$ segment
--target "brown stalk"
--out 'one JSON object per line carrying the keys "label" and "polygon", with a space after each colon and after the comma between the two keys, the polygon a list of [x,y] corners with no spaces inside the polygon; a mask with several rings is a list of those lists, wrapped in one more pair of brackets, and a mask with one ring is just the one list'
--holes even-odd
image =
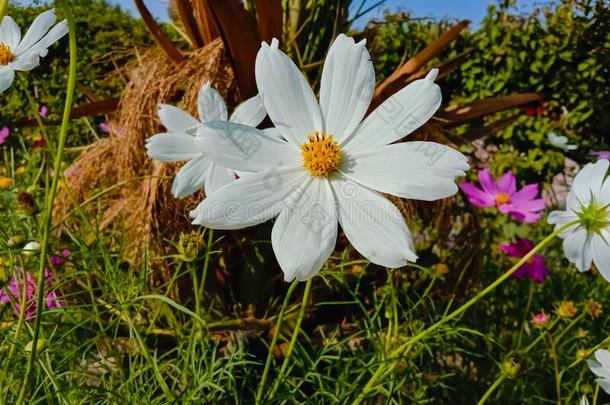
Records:
{"label": "brown stalk", "polygon": [[183,61],[184,57],[173,44],[165,35],[160,28],[145,5],[143,0],[134,0],[137,9],[148,29],[158,44],[164,51],[175,63],[179,63]]}
{"label": "brown stalk", "polygon": [[254,72],[256,56],[261,42],[256,26],[239,0],[208,0],[210,6],[228,54],[229,59],[233,68],[237,84],[242,100],[256,95],[257,91]]}
{"label": "brown stalk", "polygon": [[477,101],[461,106],[450,106],[435,115],[437,119],[444,123],[444,126],[454,126],[478,118],[511,108],[519,107],[536,101],[540,101],[543,99],[542,95],[535,93],[523,93],[497,97]]}
{"label": "brown stalk", "polygon": [[281,41],[283,26],[283,15],[282,0],[256,0],[256,9],[260,36],[263,41],[270,42],[274,37]]}
{"label": "brown stalk", "polygon": [[382,83],[376,87],[371,106],[369,111],[371,111],[393,94],[405,86],[405,81],[412,75],[417,72],[427,63],[443,51],[452,42],[459,36],[460,32],[468,26],[470,21],[464,20],[452,27],[444,33],[435,41],[428,45],[425,49],[398,68]]}

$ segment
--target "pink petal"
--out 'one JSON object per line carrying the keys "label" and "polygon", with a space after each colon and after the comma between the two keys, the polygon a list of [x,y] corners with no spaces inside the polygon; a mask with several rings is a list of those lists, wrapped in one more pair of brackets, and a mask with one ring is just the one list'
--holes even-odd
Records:
{"label": "pink petal", "polygon": [[511,196],[516,190],[516,179],[512,172],[508,171],[498,180],[497,184],[497,188],[498,192],[505,193]]}
{"label": "pink petal", "polygon": [[523,186],[520,190],[513,194],[511,198],[511,202],[530,200],[534,199],[538,196],[539,192],[539,185],[536,183]]}
{"label": "pink petal", "polygon": [[478,172],[479,181],[482,187],[485,192],[491,195],[495,196],[498,192],[497,187],[494,180],[491,175],[490,170],[486,168]]}
{"label": "pink petal", "polygon": [[10,134],[10,132],[9,128],[5,127],[1,129],[0,130],[0,145],[3,144]]}
{"label": "pink petal", "polygon": [[540,213],[527,212],[515,211],[510,211],[510,215],[517,219],[518,220],[525,223],[534,223],[538,221],[542,216],[542,214]]}
{"label": "pink petal", "polygon": [[490,207],[494,205],[495,197],[485,192],[474,185],[470,183],[464,182],[459,185],[461,190],[465,193],[469,201],[474,205],[481,207]]}

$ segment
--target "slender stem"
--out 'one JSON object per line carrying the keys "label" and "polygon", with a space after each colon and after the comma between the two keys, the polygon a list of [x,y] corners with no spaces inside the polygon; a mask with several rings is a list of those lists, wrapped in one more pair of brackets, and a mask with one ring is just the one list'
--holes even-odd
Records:
{"label": "slender stem", "polygon": [[[46,263],[49,246],[49,240],[51,228],[52,214],[60,176],[61,164],[68,128],[76,81],[76,44],[75,25],[70,7],[65,7],[69,33],[69,51],[70,55],[69,74],[66,97],[56,156],[54,164],[54,172],[57,174],[52,178],[51,188],[47,198],[43,228],[43,237],[41,245],[41,250],[39,272],[39,276],[37,286],[37,309],[34,323],[32,343],[32,347],[36,348],[40,332],[41,321],[41,317],[44,307],[44,270]],[[25,393],[30,382],[29,380],[36,360],[36,349],[31,351],[23,382],[17,402],[17,405],[23,404]]]}
{"label": "slender stem", "polygon": [[300,310],[295,328],[284,360],[278,376],[277,377],[274,384],[270,395],[270,399],[273,398],[278,388],[288,366],[290,358],[296,344],[297,339],[299,334],[301,325],[304,318],[305,312],[310,291],[312,283],[311,277],[307,282],[304,291]]}
{"label": "slender stem", "polygon": [[284,315],[289,303],[291,295],[298,284],[298,280],[294,280],[290,286],[287,292],[282,305],[277,321],[275,328],[275,332],[270,345],[263,373],[256,397],[255,404],[260,405],[266,381],[268,375],[274,353],[274,349],[278,339],[280,332]]}
{"label": "slender stem", "polygon": [[202,274],[199,287],[199,298],[203,297],[206,280],[209,267],[211,252],[212,252],[213,238],[213,229],[208,229],[208,237],[206,245],[206,250],[203,268]]}
{"label": "slender stem", "polygon": [[561,396],[561,376],[559,367],[559,363],[556,343],[553,337],[549,334],[549,340],[552,362],[553,360],[555,383],[555,387],[557,398],[557,404],[562,405]]}
{"label": "slender stem", "polygon": [[0,0],[0,23],[6,14],[8,7],[8,0]]}
{"label": "slender stem", "polygon": [[502,383],[507,377],[507,375],[505,374],[501,374],[496,380],[488,389],[477,403],[477,405],[483,405],[489,398],[493,393]]}
{"label": "slender stem", "polygon": [[522,338],[523,334],[524,327],[530,310],[533,296],[534,288],[534,282],[530,281],[528,298],[524,313],[520,325],[517,343],[517,347],[521,347]]}
{"label": "slender stem", "polygon": [[[610,336],[608,336],[608,337],[590,349],[587,350],[587,357],[589,356],[595,351],[601,347],[606,346],[604,345],[610,344]],[[574,361],[567,367],[568,369],[574,367],[585,359],[585,357],[581,357],[583,358],[579,358]]]}
{"label": "slender stem", "polygon": [[442,326],[449,321],[456,318],[462,314],[481,299],[487,295],[508,278],[535,254],[555,238],[561,232],[578,223],[578,221],[573,221],[555,230],[537,245],[523,257],[513,266],[492,283],[464,304],[450,314],[445,316],[435,323],[423,331],[407,340],[404,344],[397,348],[390,356],[389,361],[380,363],[376,371],[366,385],[363,390],[353,403],[353,405],[358,405],[368,395],[375,385],[378,379],[383,373],[385,367],[389,367],[393,369],[396,363],[394,360],[400,356],[410,347]]}

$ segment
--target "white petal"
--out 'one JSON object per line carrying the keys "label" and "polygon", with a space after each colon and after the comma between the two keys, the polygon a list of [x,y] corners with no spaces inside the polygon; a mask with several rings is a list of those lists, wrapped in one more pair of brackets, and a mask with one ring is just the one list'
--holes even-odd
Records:
{"label": "white petal", "polygon": [[9,67],[0,67],[0,93],[1,93],[7,90],[12,84],[13,83],[15,74],[13,70]]}
{"label": "white petal", "polygon": [[566,235],[563,243],[563,247],[566,258],[572,263],[574,263],[580,272],[588,271],[590,268],[592,260],[592,253],[586,230],[580,228]]}
{"label": "white petal", "polygon": [[164,104],[160,104],[158,110],[159,118],[164,127],[170,132],[178,134],[186,134],[187,130],[199,124],[199,123],[196,119],[186,112],[179,108],[171,105]]}
{"label": "white petal", "polygon": [[[593,360],[590,359],[586,361],[590,370],[590,371],[599,377],[606,378],[610,378],[610,369],[609,369],[601,364]],[[597,356],[597,351],[596,354]]]}
{"label": "white petal", "polygon": [[340,34],[334,42],[331,47],[325,61],[321,80],[320,99],[320,106],[325,124],[327,133],[334,135],[335,139],[339,141],[348,138],[360,124],[369,106],[375,87],[375,74],[370,55],[365,46],[366,39],[356,44],[352,38]]}
{"label": "white petal", "polygon": [[278,49],[278,42],[275,38],[270,46],[264,42],[258,53],[255,66],[256,82],[266,110],[276,127],[286,140],[299,145],[307,140],[307,136],[318,130],[324,130],[320,109],[315,97],[304,76],[286,54]]}
{"label": "white petal", "polygon": [[259,224],[277,216],[283,208],[292,201],[298,200],[303,191],[303,186],[311,176],[303,170],[297,169],[284,169],[272,168],[265,171],[248,175],[226,185],[210,195],[194,210],[190,214],[193,219],[193,224],[203,225],[210,228],[228,230],[239,229]]}
{"label": "white petal", "polygon": [[146,142],[147,153],[150,158],[167,162],[172,162],[193,159],[200,156],[204,151],[200,145],[195,140],[193,136],[185,134],[161,133],[148,138]]}
{"label": "white petal", "polygon": [[607,211],[609,211],[610,213],[610,176],[605,179],[605,180],[601,188],[598,201],[600,205],[607,207]]}
{"label": "white petal", "polygon": [[274,127],[270,127],[272,128],[268,128],[261,130],[271,137],[281,140],[285,140],[284,139],[279,131]]}
{"label": "white petal", "polygon": [[414,262],[417,258],[411,234],[401,213],[389,200],[379,194],[341,176],[332,176],[331,185],[339,206],[339,222],[348,239],[357,251],[373,263],[391,268],[398,268],[406,265],[408,260]]}
{"label": "white petal", "polygon": [[[58,41],[63,37],[68,34],[68,29],[67,20],[63,20],[52,28],[39,42],[36,46],[41,57],[43,57],[47,55],[49,47]],[[29,50],[30,52],[34,47]]]}
{"label": "white petal", "polygon": [[245,101],[236,107],[230,118],[230,121],[254,127],[258,126],[264,119],[267,114],[260,96],[257,95]]}
{"label": "white petal", "polygon": [[430,201],[454,195],[458,190],[454,177],[465,175],[464,171],[469,169],[466,157],[456,150],[438,143],[417,141],[401,143],[385,146],[369,152],[361,152],[351,155],[347,149],[340,171],[349,178],[371,189],[405,198],[424,200]]}
{"label": "white petal", "polygon": [[413,82],[389,98],[370,114],[347,141],[353,149],[362,150],[368,150],[392,143],[404,137],[414,131],[430,119],[440,106],[442,98],[439,86],[434,83],[438,71],[434,68],[426,78]]}
{"label": "white petal", "polygon": [[600,350],[596,350],[595,355],[596,360],[603,366],[606,367],[609,374],[608,375],[610,378],[610,353],[608,350],[602,349],[598,349]]}
{"label": "white petal", "polygon": [[14,50],[14,54],[17,56],[26,52],[40,41],[53,25],[56,20],[55,10],[51,9],[38,15],[29,28],[19,45]]}
{"label": "white petal", "polygon": [[15,22],[11,16],[5,16],[2,21],[0,25],[0,43],[6,44],[13,51],[18,45],[21,39],[21,32],[19,26]]}
{"label": "white petal", "polygon": [[206,194],[212,193],[224,186],[236,180],[237,178],[234,171],[225,168],[213,163],[211,163],[210,167],[206,175],[205,182],[205,188]]}
{"label": "white petal", "polygon": [[205,158],[205,156],[201,155],[186,163],[177,173],[173,182],[172,189],[172,194],[177,198],[184,198],[194,193],[203,188],[208,169],[212,164],[210,160]]}
{"label": "white petal", "polygon": [[14,61],[9,64],[10,68],[16,71],[29,71],[37,67],[40,63],[40,55],[36,52],[27,52],[17,57],[16,57]]}
{"label": "white petal", "polygon": [[601,379],[597,379],[596,381],[603,390],[608,394],[610,394],[610,378],[599,378]]}
{"label": "white petal", "polygon": [[197,141],[206,152],[206,156],[216,163],[224,167],[240,171],[249,171],[254,172],[267,169],[272,166],[296,166],[303,167],[302,161],[299,150],[293,145],[285,141],[271,137],[264,132],[252,127],[225,121],[212,121],[200,125],[197,129]]}
{"label": "white petal", "polygon": [[609,161],[601,159],[594,163],[590,163],[584,166],[583,169],[574,177],[572,188],[569,193],[567,199],[567,204],[568,208],[579,211],[581,204],[587,206],[591,200],[592,195],[593,196],[597,197],[601,195],[602,187],[609,164]]}
{"label": "white petal", "polygon": [[202,87],[198,95],[198,111],[201,122],[205,122],[209,121],[218,120],[226,121],[228,116],[226,104],[223,98],[216,90],[212,88],[210,82],[205,82]]}
{"label": "white petal", "polygon": [[295,279],[302,281],[309,279],[318,273],[333,251],[336,243],[338,226],[337,207],[328,180],[324,178],[314,178],[310,176],[310,181],[301,198],[295,201],[295,203],[284,208],[274,224],[271,237],[273,250],[284,274],[285,281],[289,282]]}
{"label": "white petal", "polygon": [[[607,227],[599,232],[602,234],[596,234],[592,236],[591,245],[593,261],[603,277],[610,283],[610,227]],[[608,367],[610,367],[610,353],[608,356]]]}

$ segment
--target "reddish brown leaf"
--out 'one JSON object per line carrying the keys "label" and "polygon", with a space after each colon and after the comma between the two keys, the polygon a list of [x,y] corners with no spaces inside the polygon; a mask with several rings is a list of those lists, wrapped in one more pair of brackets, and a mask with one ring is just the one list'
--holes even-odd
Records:
{"label": "reddish brown leaf", "polygon": [[523,93],[486,99],[477,101],[461,106],[449,106],[442,111],[436,114],[436,117],[447,126],[457,125],[468,121],[511,108],[520,107],[529,103],[543,100],[542,95],[535,93]]}
{"label": "reddish brown leaf", "polygon": [[260,36],[263,41],[269,42],[274,38],[281,39],[283,29],[282,25],[283,21],[283,15],[282,0],[256,0],[256,9]]}
{"label": "reddish brown leaf", "polygon": [[248,98],[257,94],[254,70],[256,57],[261,41],[255,25],[250,16],[244,8],[239,0],[208,0],[210,6],[224,43],[235,74],[237,83],[242,99]]}
{"label": "reddish brown leaf", "polygon": [[204,45],[208,44],[219,37],[219,31],[208,0],[192,0],[195,15],[199,28],[200,35]]}
{"label": "reddish brown leaf", "polygon": [[174,62],[179,63],[183,60],[183,56],[173,44],[165,35],[161,30],[159,26],[154,19],[145,5],[143,0],[134,0],[137,9],[148,29],[158,44]]}
{"label": "reddish brown leaf", "polygon": [[427,63],[443,51],[452,42],[459,36],[460,32],[468,26],[470,21],[464,20],[452,27],[440,36],[437,40],[430,44],[418,54],[394,71],[384,82],[376,87],[372,103],[369,111],[371,111],[393,94],[405,86],[405,81],[412,75],[417,72]]}
{"label": "reddish brown leaf", "polygon": [[[114,112],[118,107],[120,98],[118,97],[108,99],[85,104],[72,108],[70,116],[71,119],[81,118],[82,117],[101,114],[108,114]],[[36,118],[27,118],[16,125],[19,127],[33,127],[38,125]]]}
{"label": "reddish brown leaf", "polygon": [[200,31],[195,18],[194,11],[191,5],[190,0],[176,0],[176,4],[179,16],[187,35],[194,47],[201,47],[204,45]]}

